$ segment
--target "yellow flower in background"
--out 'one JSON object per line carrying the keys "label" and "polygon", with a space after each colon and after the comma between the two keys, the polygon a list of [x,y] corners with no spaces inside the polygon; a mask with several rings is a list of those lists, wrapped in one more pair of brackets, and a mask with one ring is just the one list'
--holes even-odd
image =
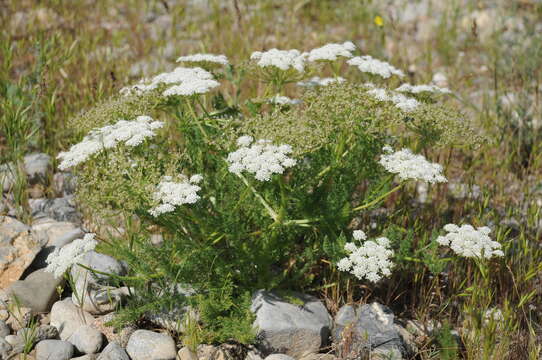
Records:
{"label": "yellow flower in background", "polygon": [[379,26],[377,27],[382,27],[384,25],[384,21],[382,17],[378,15],[376,17],[375,15],[374,21],[375,25]]}

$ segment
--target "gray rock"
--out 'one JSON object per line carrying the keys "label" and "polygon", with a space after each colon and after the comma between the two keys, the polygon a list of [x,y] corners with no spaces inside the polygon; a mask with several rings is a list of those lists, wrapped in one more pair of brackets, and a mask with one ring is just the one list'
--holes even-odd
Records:
{"label": "gray rock", "polygon": [[130,360],[127,353],[126,352],[122,347],[115,343],[109,343],[103,350],[99,356],[98,356],[97,360]]}
{"label": "gray rock", "polygon": [[28,177],[28,180],[30,184],[41,182],[39,183],[44,183],[47,178],[47,173],[49,168],[51,164],[51,157],[44,153],[34,153],[24,157],[24,165],[25,171]]}
{"label": "gray rock", "polygon": [[190,350],[188,347],[184,346],[178,351],[177,356],[177,360],[198,360],[197,354]]}
{"label": "gray rock", "polygon": [[31,309],[23,306],[16,306],[9,312],[9,317],[6,322],[15,332],[29,325],[32,319],[33,314]]}
{"label": "gray rock", "polygon": [[98,353],[102,347],[103,341],[103,336],[101,332],[94,328],[88,325],[83,325],[78,328],[68,339],[69,342],[74,345],[77,350],[81,353],[87,354],[91,354]]}
{"label": "gray rock", "polygon": [[66,341],[56,340],[43,340],[36,345],[36,360],[49,360],[53,359],[58,360],[69,360],[72,358],[74,351],[73,345]]}
{"label": "gray rock", "polygon": [[98,355],[99,354],[87,354],[82,356],[73,358],[70,360],[96,360]]}
{"label": "gray rock", "polygon": [[292,357],[284,354],[271,354],[264,359],[267,360],[296,360]]}
{"label": "gray rock", "polygon": [[68,298],[61,301],[57,301],[52,307],[50,315],[50,324],[58,329],[60,338],[62,340],[66,340],[70,338],[80,326],[93,324],[94,319],[91,315],[74,304],[70,298]]}
{"label": "gray rock", "polygon": [[402,354],[406,355],[407,351],[400,334],[394,321],[394,315],[389,308],[377,303],[372,303],[363,305],[358,308],[351,305],[346,305],[341,308],[337,314],[335,320],[335,326],[333,330],[333,338],[337,351],[339,357],[359,357],[369,354],[382,357],[387,356],[391,359],[401,359]]}
{"label": "gray rock", "polygon": [[29,227],[15,219],[7,216],[0,216],[0,289],[5,289],[14,282],[19,279],[26,269],[32,262],[43,246],[32,234]]}
{"label": "gray rock", "polygon": [[9,335],[5,337],[4,340],[13,347],[14,347],[21,343],[21,339],[16,335]]}
{"label": "gray rock", "polygon": [[60,297],[56,288],[64,283],[64,277],[55,278],[53,274],[45,271],[43,268],[30,274],[26,279],[17,281],[12,284],[7,291],[10,295],[15,296],[22,305],[26,307],[31,308],[34,313],[41,313],[48,312],[51,308],[53,304]]}
{"label": "gray rock", "polygon": [[0,187],[3,191],[4,192],[8,192],[14,185],[16,181],[17,170],[15,166],[11,163],[7,164],[1,164],[0,167]]}
{"label": "gray rock", "polygon": [[300,360],[337,360],[337,358],[336,356],[332,354],[327,354],[320,353],[316,354],[310,354],[305,357],[304,357]]}
{"label": "gray rock", "polygon": [[[80,266],[73,266],[70,274],[75,281],[75,288],[71,299],[75,302],[78,302],[78,298],[84,299],[82,302],[82,308],[87,311],[93,314],[103,314],[114,310],[118,304],[128,293],[128,288],[116,288],[104,285],[102,284],[108,279],[106,275],[94,273]],[[124,275],[127,271],[120,262],[107,255],[91,251],[86,254],[80,263],[82,265],[100,272],[118,275]]]}
{"label": "gray rock", "polygon": [[72,173],[66,172],[62,172],[60,173],[55,173],[53,177],[53,187],[57,194],[64,196],[71,195],[75,193],[76,185],[77,184],[76,177]]}
{"label": "gray rock", "polygon": [[6,321],[0,320],[0,338],[3,338],[9,335],[10,335],[11,332],[9,326],[4,322]]}
{"label": "gray rock", "polygon": [[263,351],[269,353],[278,352],[286,354],[295,358],[299,358],[307,354],[316,352],[327,343],[331,326],[331,318],[325,306],[315,297],[299,294],[295,295],[304,305],[294,305],[274,294],[259,289],[254,295],[252,300],[251,311],[255,313],[256,319],[254,324],[258,329],[258,336],[261,341],[261,347]]}
{"label": "gray rock", "polygon": [[37,328],[22,328],[17,332],[17,336],[21,339],[33,339],[33,342],[36,343],[45,340],[55,339],[59,336],[58,330],[53,326],[47,325],[43,325]]}
{"label": "gray rock", "polygon": [[59,248],[68,244],[75,240],[83,237],[84,233],[76,224],[68,222],[58,222],[51,219],[43,219],[46,221],[37,221],[33,224],[32,229],[33,233],[40,243],[45,245],[37,255],[29,267],[25,271],[22,277],[25,278],[29,274],[39,269],[41,269],[47,266],[46,259],[57,247]]}
{"label": "gray rock", "polygon": [[39,199],[30,199],[28,201],[31,211],[33,217],[37,219],[42,218],[50,218],[59,221],[65,221],[79,223],[80,221],[80,215],[76,209],[75,201],[72,195],[60,197],[61,198],[47,199],[43,198]]}
{"label": "gray rock", "polygon": [[146,330],[137,330],[130,337],[126,350],[132,360],[166,360],[175,359],[177,353],[175,343],[171,336]]}
{"label": "gray rock", "polygon": [[4,338],[0,337],[0,359],[7,359],[9,355],[12,350],[12,347]]}

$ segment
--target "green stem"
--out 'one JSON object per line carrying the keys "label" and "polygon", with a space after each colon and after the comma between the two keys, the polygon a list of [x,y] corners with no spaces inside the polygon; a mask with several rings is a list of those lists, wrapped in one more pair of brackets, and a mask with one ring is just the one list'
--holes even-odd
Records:
{"label": "green stem", "polygon": [[391,190],[372,201],[366,204],[362,205],[359,206],[351,210],[353,211],[357,211],[368,208],[376,204],[388,196],[397,191],[402,187],[404,183],[401,183]]}
{"label": "green stem", "polygon": [[196,114],[191,102],[188,98],[186,101],[186,102],[190,111],[194,118],[197,125],[206,141],[208,142],[209,140],[208,136],[200,122],[197,115]]}
{"label": "green stem", "polygon": [[257,191],[257,190],[253,188],[243,175],[239,174],[236,174],[243,182],[254,194],[259,201],[260,201],[271,217],[275,222],[278,222],[279,218],[279,216],[276,211],[273,210],[273,209]]}

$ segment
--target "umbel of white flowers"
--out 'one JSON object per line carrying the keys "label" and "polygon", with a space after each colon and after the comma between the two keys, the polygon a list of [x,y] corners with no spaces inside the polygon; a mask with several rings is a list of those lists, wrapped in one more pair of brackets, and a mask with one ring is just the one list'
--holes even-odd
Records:
{"label": "umbel of white flowers", "polygon": [[347,63],[352,66],[356,66],[362,72],[380,76],[387,79],[393,75],[400,77],[404,77],[404,72],[396,68],[388,63],[374,58],[368,55],[360,56],[349,59]]}
{"label": "umbel of white flowers", "polygon": [[475,228],[471,225],[466,224],[461,226],[453,224],[448,224],[444,226],[444,230],[449,233],[444,236],[439,236],[436,240],[440,245],[450,247],[457,255],[469,258],[473,257],[478,258],[484,258],[489,259],[493,257],[501,257],[504,255],[499,242],[491,240],[489,233],[491,232],[490,228],[484,226],[484,227]]}
{"label": "umbel of white flowers", "polygon": [[83,258],[86,253],[95,249],[97,242],[94,238],[96,234],[90,233],[84,235],[83,239],[77,239],[61,248],[57,248],[47,257],[46,261],[48,265],[45,269],[46,272],[50,272],[54,274],[55,278],[59,278],[72,266],[82,261]]}
{"label": "umbel of white flowers", "polygon": [[285,50],[271,49],[264,52],[257,51],[252,53],[250,59],[257,61],[257,65],[262,68],[269,67],[275,67],[281,70],[285,71],[291,68],[296,70],[299,72],[304,72],[305,60],[309,53],[302,53],[298,50],[294,49],[290,50]]}
{"label": "umbel of white flowers", "polygon": [[172,95],[188,96],[205,93],[220,85],[219,81],[214,80],[213,75],[209,72],[199,67],[192,68],[178,67],[170,72],[166,72],[156,75],[150,80],[143,80],[139,83],[135,85],[122,88],[120,91],[122,95],[139,95],[157,89],[162,86],[168,86],[173,85],[162,92],[162,96],[174,96]]}
{"label": "umbel of white flowers", "polygon": [[[345,249],[350,255],[342,259],[338,262],[337,266],[340,271],[348,271],[360,280],[366,279],[369,281],[376,283],[382,278],[391,275],[391,270],[394,263],[390,260],[394,253],[390,248],[390,241],[385,237],[381,237],[374,240],[369,240],[362,243],[359,247],[355,244],[350,242],[345,245]],[[353,231],[353,238],[360,242],[367,239],[366,234],[360,230]]]}
{"label": "umbel of white flowers", "polygon": [[352,52],[356,49],[355,45],[351,41],[347,41],[341,44],[339,43],[329,43],[321,47],[311,50],[308,55],[308,61],[314,62],[315,61],[334,61],[341,57],[351,58],[353,56]]}
{"label": "umbel of white flowers", "polygon": [[256,179],[260,181],[270,181],[272,174],[282,174],[286,168],[292,167],[296,164],[296,160],[288,156],[292,151],[291,146],[286,144],[276,145],[271,144],[270,140],[261,139],[252,144],[254,140],[251,136],[241,136],[237,141],[237,145],[240,146],[236,151],[229,153],[227,160],[230,165],[229,171],[236,174],[240,174],[244,171],[254,174]]}
{"label": "umbel of white flowers", "polygon": [[400,92],[404,92],[414,94],[425,93],[448,94],[452,92],[447,88],[442,88],[435,85],[428,85],[424,84],[420,85],[412,85],[408,83],[405,83],[394,90]]}
{"label": "umbel of white flowers", "polygon": [[108,125],[92,131],[79,143],[74,145],[66,152],[62,152],[57,156],[61,161],[59,168],[64,170],[77,165],[85,161],[93,155],[114,147],[123,142],[127,146],[133,147],[141,144],[144,140],[156,136],[154,130],[163,127],[163,122],[155,121],[150,116],[138,116],[135,120],[131,121],[121,120],[112,125]]}
{"label": "umbel of white flowers", "polygon": [[385,146],[384,149],[385,154],[382,154],[379,162],[388,172],[396,174],[402,180],[418,180],[433,183],[447,182],[447,180],[442,174],[442,166],[438,164],[429,162],[421,155],[414,154],[407,148],[394,152],[389,146]]}
{"label": "umbel of white flowers", "polygon": [[340,77],[331,77],[321,78],[317,76],[315,76],[306,81],[301,81],[297,83],[298,86],[305,87],[327,86],[331,84],[336,83],[340,84],[345,82],[346,80],[344,78]]}
{"label": "umbel of white flowers", "polygon": [[420,104],[420,102],[413,98],[410,98],[400,93],[394,92],[381,88],[377,88],[371,83],[367,83],[363,85],[371,89],[366,92],[372,96],[379,101],[390,101],[394,103],[396,107],[406,112],[414,111]]}
{"label": "umbel of white flowers", "polygon": [[199,53],[198,54],[194,54],[180,57],[175,61],[180,62],[205,62],[214,63],[222,65],[227,65],[229,64],[228,59],[225,55],[203,54]]}
{"label": "umbel of white flowers", "polygon": [[283,105],[297,105],[301,103],[301,100],[297,99],[293,99],[286,96],[278,95],[278,94],[273,97],[267,100],[270,104]]}
{"label": "umbel of white flowers", "polygon": [[201,182],[203,178],[201,175],[197,174],[190,177],[190,179],[183,175],[178,175],[179,181],[173,181],[172,177],[168,176],[163,177],[162,181],[158,185],[156,190],[153,195],[154,200],[158,202],[158,205],[149,210],[149,212],[152,216],[156,217],[162,214],[175,211],[175,207],[185,204],[195,204],[201,197],[196,193],[201,189],[197,184]]}

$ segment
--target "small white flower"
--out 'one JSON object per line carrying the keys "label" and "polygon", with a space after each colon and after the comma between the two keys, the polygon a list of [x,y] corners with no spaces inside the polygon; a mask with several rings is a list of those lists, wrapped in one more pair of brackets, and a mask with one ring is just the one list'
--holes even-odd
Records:
{"label": "small white flower", "polygon": [[214,80],[193,79],[193,80],[183,82],[179,85],[175,85],[165,90],[162,94],[164,96],[189,96],[199,94],[203,94],[208,92],[214,88],[219,86],[220,83]]}
{"label": "small white flower", "polygon": [[58,167],[62,170],[75,166],[85,161],[93,155],[101,152],[105,149],[109,149],[114,147],[121,143],[133,147],[141,144],[144,140],[156,136],[154,130],[163,127],[163,122],[155,121],[148,116],[138,116],[134,121],[119,120],[116,124],[106,126],[92,131],[79,143],[74,145],[66,152],[62,152],[57,156],[61,161]]}
{"label": "small white flower", "polygon": [[246,136],[242,136],[237,139],[237,145],[240,146],[247,147],[252,143],[254,139],[250,136],[244,135]]}
{"label": "small white flower", "polygon": [[[359,279],[366,279],[372,282],[377,282],[382,278],[391,275],[391,270],[393,266],[391,259],[394,253],[390,248],[390,243],[388,239],[384,237],[380,237],[374,241],[371,240],[363,242],[358,248],[354,243],[346,243],[345,250],[350,253],[349,256],[342,259],[338,262],[337,266],[340,271],[348,271]],[[356,240],[360,241],[366,239],[365,233],[359,230],[355,230],[353,235]]]}
{"label": "small white flower", "polygon": [[272,104],[285,105],[297,105],[301,103],[301,100],[297,99],[292,99],[286,96],[276,95],[275,96],[269,99],[268,102]]}
{"label": "small white flower", "polygon": [[407,97],[402,94],[393,92],[382,88],[378,88],[373,86],[366,92],[379,101],[390,101],[394,103],[396,107],[403,111],[408,112],[415,110],[420,104],[416,99]]}
{"label": "small white flower", "polygon": [[89,233],[84,235],[83,239],[77,239],[66,245],[61,248],[57,248],[47,257],[46,262],[48,264],[44,271],[53,273],[55,278],[59,278],[72,266],[82,261],[83,258],[86,253],[95,249],[97,242],[94,238],[95,234]]}
{"label": "small white flower", "polygon": [[256,179],[260,181],[270,181],[272,174],[282,174],[286,168],[295,166],[296,160],[287,156],[292,152],[291,146],[284,144],[277,146],[272,144],[270,140],[261,139],[252,144],[253,138],[249,136],[242,136],[236,141],[239,147],[236,151],[229,153],[227,160],[229,164],[229,171],[235,174],[240,174],[244,171],[254,174]]}
{"label": "small white flower", "polygon": [[384,78],[388,78],[393,75],[400,77],[404,77],[404,73],[400,70],[394,67],[388,63],[375,59],[368,55],[365,56],[355,57],[347,61],[349,65],[358,67],[358,69],[362,72],[378,75]]}
{"label": "small white flower", "polygon": [[203,176],[199,174],[194,174],[196,175],[191,176],[189,182],[193,184],[197,184],[199,183],[203,180]]}
{"label": "small white flower", "polygon": [[347,80],[341,77],[331,77],[321,78],[316,76],[306,81],[301,81],[296,84],[299,86],[304,87],[308,87],[327,86],[331,84],[336,83],[340,84],[345,82]]}
{"label": "small white flower", "polygon": [[353,56],[352,53],[356,48],[352,42],[348,41],[341,44],[339,43],[329,43],[321,47],[314,49],[310,51],[308,57],[308,61],[314,62],[317,61],[335,61],[339,57],[343,57],[350,58]]}
{"label": "small white flower", "polygon": [[206,92],[220,84],[213,79],[213,75],[209,72],[199,67],[190,68],[178,67],[170,72],[166,72],[156,75],[150,80],[143,80],[135,85],[121,89],[121,94],[126,95],[138,95],[169,85],[185,85],[168,92],[163,96],[176,95],[181,95],[186,96]]}
{"label": "small white flower", "polygon": [[465,257],[488,258],[505,256],[503,252],[502,252],[500,243],[492,240],[489,236],[490,230],[488,227],[481,227],[477,229],[468,224],[460,226],[453,224],[446,224],[443,229],[449,233],[444,236],[439,236],[436,240],[440,245],[450,247],[457,255]]}
{"label": "small white flower", "polygon": [[183,175],[179,175],[180,182],[175,182],[169,177],[164,177],[162,181],[158,184],[157,188],[153,196],[155,201],[159,203],[158,205],[149,210],[149,212],[152,216],[157,217],[162,214],[174,211],[176,206],[179,206],[185,204],[194,204],[201,198],[197,193],[201,188],[195,184],[199,183],[203,178],[201,175],[197,174],[188,179]]}
{"label": "small white flower", "polygon": [[366,234],[361,230],[357,230],[353,231],[353,237],[354,239],[359,241],[362,240],[366,240],[367,238]]}
{"label": "small white flower", "polygon": [[426,93],[448,94],[452,92],[447,88],[442,88],[435,85],[412,85],[408,83],[405,83],[394,90],[400,92],[405,92],[413,94]]}
{"label": "small white flower", "polygon": [[267,67],[272,66],[284,71],[285,71],[291,68],[296,70],[299,72],[304,72],[305,60],[308,54],[306,53],[302,53],[295,49],[289,50],[279,50],[274,48],[264,52],[257,51],[252,53],[250,59],[257,61],[257,65],[261,67]]}
{"label": "small white flower", "polygon": [[176,61],[179,62],[207,62],[216,63],[222,65],[228,65],[229,63],[227,58],[225,55],[203,54],[200,53],[196,54],[184,56],[179,57]]}
{"label": "small white flower", "polygon": [[491,323],[492,322],[499,323],[503,321],[504,321],[504,316],[501,310],[497,308],[491,308],[486,311],[483,318],[484,324],[487,325]]}
{"label": "small white flower", "polygon": [[404,149],[391,153],[382,154],[379,163],[388,171],[398,175],[400,179],[405,180],[411,179],[434,183],[446,182],[447,180],[442,174],[442,166],[438,164],[429,162],[421,155],[414,154],[408,149]]}

